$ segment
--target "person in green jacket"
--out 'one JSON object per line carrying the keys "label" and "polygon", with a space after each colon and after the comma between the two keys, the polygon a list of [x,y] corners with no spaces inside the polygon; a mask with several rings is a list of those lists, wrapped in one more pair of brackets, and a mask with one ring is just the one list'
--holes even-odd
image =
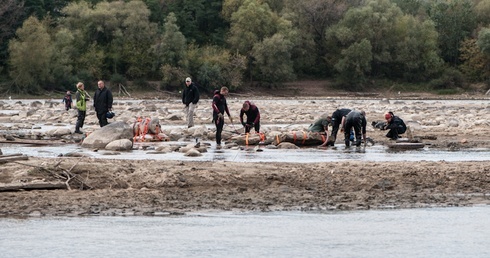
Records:
{"label": "person in green jacket", "polygon": [[84,133],[79,129],[83,128],[86,112],[87,107],[86,102],[89,101],[89,95],[84,89],[84,84],[80,81],[77,85],[76,100],[76,107],[78,110],[77,123],[76,121],[75,133],[82,134]]}

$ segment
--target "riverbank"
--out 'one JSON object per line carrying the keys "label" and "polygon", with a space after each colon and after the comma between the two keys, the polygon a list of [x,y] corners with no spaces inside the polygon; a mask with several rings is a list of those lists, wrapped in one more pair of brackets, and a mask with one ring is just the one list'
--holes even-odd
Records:
{"label": "riverbank", "polygon": [[71,190],[55,190],[0,192],[0,216],[45,216],[116,215],[150,215],[181,214],[194,211],[275,211],[298,210],[305,211],[437,207],[490,205],[490,162],[360,162],[356,161],[307,164],[162,161],[144,160],[99,160],[87,158],[60,158],[54,159],[30,158],[26,161],[10,162],[1,166],[0,181],[31,182],[67,182]]}

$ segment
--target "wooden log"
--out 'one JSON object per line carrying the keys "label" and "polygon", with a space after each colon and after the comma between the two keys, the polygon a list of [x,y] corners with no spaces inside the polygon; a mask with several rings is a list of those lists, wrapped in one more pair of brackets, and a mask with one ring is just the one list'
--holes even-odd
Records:
{"label": "wooden log", "polygon": [[5,144],[18,144],[37,145],[54,145],[65,144],[65,142],[61,142],[57,140],[21,140],[9,141],[1,140],[0,143]]}
{"label": "wooden log", "polygon": [[33,190],[46,190],[63,189],[67,189],[67,185],[64,183],[55,183],[43,182],[40,182],[36,183],[14,183],[10,184],[0,185],[0,192],[13,191],[28,190],[26,191]]}
{"label": "wooden log", "polygon": [[417,149],[424,148],[425,144],[423,143],[415,143],[405,142],[402,142],[398,143],[388,144],[388,147],[392,149],[404,150],[411,149]]}
{"label": "wooden log", "polygon": [[27,160],[28,158],[28,156],[23,155],[21,156],[10,156],[6,157],[0,156],[0,164],[5,163],[12,161],[23,160]]}

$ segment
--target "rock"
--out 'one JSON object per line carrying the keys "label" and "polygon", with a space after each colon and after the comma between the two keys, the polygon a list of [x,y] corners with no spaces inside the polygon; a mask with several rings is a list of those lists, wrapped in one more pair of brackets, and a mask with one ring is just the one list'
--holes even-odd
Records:
{"label": "rock", "polygon": [[111,142],[105,146],[106,151],[107,150],[120,151],[127,151],[132,149],[133,143],[128,139],[120,139]]}
{"label": "rock", "polygon": [[202,154],[196,149],[191,149],[187,151],[184,155],[184,156],[195,157],[202,156]]}
{"label": "rock", "polygon": [[299,147],[292,143],[288,142],[282,142],[276,147],[279,149],[299,149]]}
{"label": "rock", "polygon": [[119,122],[114,122],[96,130],[86,137],[82,143],[82,147],[89,148],[105,148],[110,142],[121,139],[126,139],[131,140],[133,136],[133,131],[130,125],[123,122],[117,121]]}

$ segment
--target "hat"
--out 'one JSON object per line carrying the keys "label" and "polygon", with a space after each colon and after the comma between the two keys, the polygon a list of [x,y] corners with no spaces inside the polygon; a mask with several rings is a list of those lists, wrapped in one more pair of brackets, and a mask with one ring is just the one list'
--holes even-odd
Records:
{"label": "hat", "polygon": [[392,115],[388,113],[385,113],[385,119],[387,120],[392,118]]}
{"label": "hat", "polygon": [[188,77],[184,80],[187,82],[192,82],[191,78],[189,77]]}

